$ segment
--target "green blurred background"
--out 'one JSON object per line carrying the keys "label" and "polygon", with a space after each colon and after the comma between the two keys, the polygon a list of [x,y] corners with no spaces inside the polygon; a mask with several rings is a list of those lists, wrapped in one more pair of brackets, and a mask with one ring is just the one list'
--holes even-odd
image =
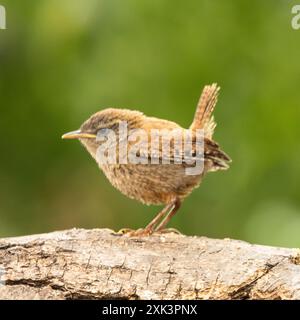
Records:
{"label": "green blurred background", "polygon": [[234,161],[229,171],[210,174],[185,202],[170,225],[185,233],[219,238],[228,237],[264,244],[294,247],[300,246],[300,194],[299,190],[300,170],[300,87],[300,32],[291,28],[291,8],[297,1],[275,0],[229,1],[219,0],[191,0],[187,1],[139,0],[0,0],[7,10],[7,30],[0,30],[0,237],[44,232],[75,227],[137,228],[147,224],[160,208],[154,206],[148,207],[127,198],[114,189],[99,170],[96,164],[77,141],[62,141],[60,137],[65,132],[75,129],[93,113],[106,107],[124,107],[141,110],[148,115],[166,118],[188,127],[192,119],[198,98],[204,85],[217,81],[222,88],[215,114],[218,125],[215,138]]}

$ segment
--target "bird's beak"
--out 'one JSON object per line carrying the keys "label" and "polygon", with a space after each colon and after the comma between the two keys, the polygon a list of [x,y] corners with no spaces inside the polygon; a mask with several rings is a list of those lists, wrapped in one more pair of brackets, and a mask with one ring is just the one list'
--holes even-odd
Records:
{"label": "bird's beak", "polygon": [[69,132],[63,135],[62,134],[62,139],[72,139],[89,138],[96,138],[96,135],[90,133],[86,133],[79,131],[81,130],[77,130],[75,131]]}

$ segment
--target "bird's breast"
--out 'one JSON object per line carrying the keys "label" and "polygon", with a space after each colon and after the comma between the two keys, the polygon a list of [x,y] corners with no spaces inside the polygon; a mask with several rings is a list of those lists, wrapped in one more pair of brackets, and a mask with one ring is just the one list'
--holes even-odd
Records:
{"label": "bird's breast", "polygon": [[185,169],[182,165],[172,164],[167,165],[143,164],[104,164],[99,166],[113,186],[127,196],[146,204],[164,204],[169,203],[174,196],[181,198],[185,197],[201,182],[202,175],[194,176],[186,175]]}

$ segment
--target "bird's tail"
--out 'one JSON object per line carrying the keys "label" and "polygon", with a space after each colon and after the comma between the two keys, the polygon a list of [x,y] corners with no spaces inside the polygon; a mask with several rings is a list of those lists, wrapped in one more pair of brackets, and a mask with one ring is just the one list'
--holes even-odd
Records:
{"label": "bird's tail", "polygon": [[216,124],[212,115],[214,109],[217,102],[218,95],[220,88],[215,82],[214,84],[205,86],[200,97],[195,114],[193,122],[190,127],[191,130],[204,129],[204,133],[207,138],[211,139],[215,128]]}
{"label": "bird's tail", "polygon": [[221,150],[219,146],[216,142],[209,139],[205,139],[205,146],[204,150],[205,164],[207,165],[207,169],[208,171],[227,170],[229,167],[229,163],[231,162],[231,158],[222,150]]}

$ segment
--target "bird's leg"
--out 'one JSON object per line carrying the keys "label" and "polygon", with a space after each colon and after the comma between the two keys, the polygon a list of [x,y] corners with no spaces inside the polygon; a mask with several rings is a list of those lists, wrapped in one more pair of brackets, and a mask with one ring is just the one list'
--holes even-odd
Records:
{"label": "bird's leg", "polygon": [[148,230],[153,232],[154,228],[158,223],[173,207],[173,203],[166,205],[155,217],[144,229],[144,230]]}
{"label": "bird's leg", "polygon": [[173,210],[174,204],[173,202],[164,207],[155,217],[144,229],[132,230],[125,231],[125,229],[122,229],[122,234],[126,234],[128,236],[146,236],[151,235],[154,231],[155,226],[156,226],[163,216],[164,216]]}
{"label": "bird's leg", "polygon": [[164,231],[165,228],[168,223],[171,219],[176,213],[180,207],[181,203],[179,199],[177,198],[175,198],[173,202],[171,204],[171,208],[172,208],[168,214],[167,215],[155,229],[155,231],[162,232],[160,231]]}

